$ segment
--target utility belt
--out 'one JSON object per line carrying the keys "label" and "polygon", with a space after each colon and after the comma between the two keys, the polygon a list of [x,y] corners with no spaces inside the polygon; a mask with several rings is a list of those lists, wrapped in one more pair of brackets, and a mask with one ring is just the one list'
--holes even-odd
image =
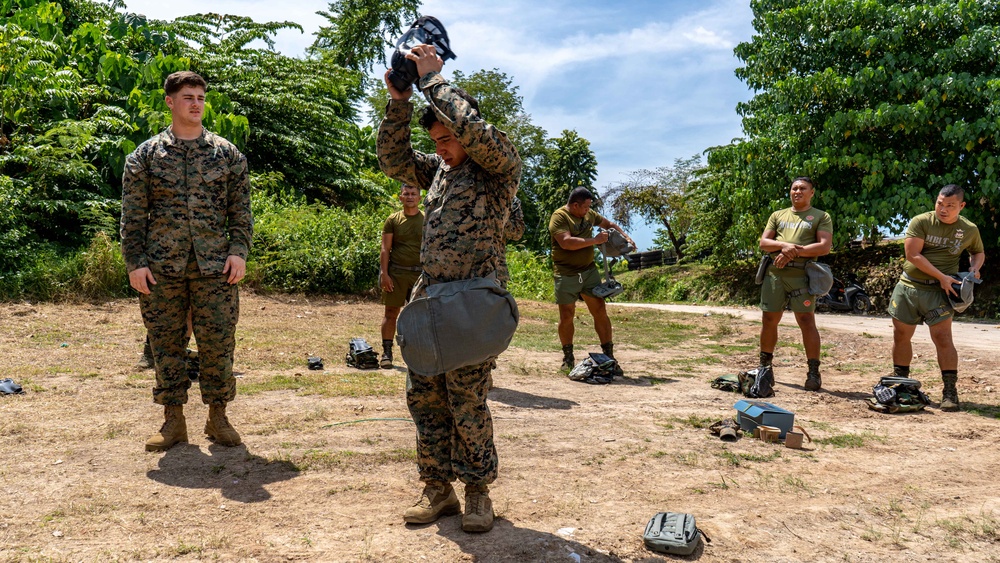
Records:
{"label": "utility belt", "polygon": [[422,272],[422,266],[405,266],[390,262],[389,264],[389,268],[398,270],[416,272]]}
{"label": "utility belt", "polygon": [[793,268],[804,269],[808,261],[789,261],[785,266],[786,268],[790,267]]}
{"label": "utility belt", "polygon": [[930,286],[939,286],[940,282],[936,280],[922,280],[911,277],[908,273],[904,271],[901,277],[913,283]]}

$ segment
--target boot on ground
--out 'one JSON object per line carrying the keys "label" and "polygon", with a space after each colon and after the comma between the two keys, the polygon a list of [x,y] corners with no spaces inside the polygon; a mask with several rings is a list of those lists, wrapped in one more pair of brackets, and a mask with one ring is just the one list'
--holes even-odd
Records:
{"label": "boot on ground", "polygon": [[944,388],[942,394],[942,398],[939,409],[947,412],[954,412],[960,410],[960,404],[957,391],[957,375],[943,375]]}
{"label": "boot on ground", "polygon": [[457,514],[461,511],[460,504],[453,486],[449,483],[438,481],[428,481],[425,485],[420,498],[416,504],[405,511],[403,516],[404,522],[414,524],[422,524],[431,523],[442,517]]}
{"label": "boot on ground", "polygon": [[816,391],[820,390],[822,382],[821,381],[821,376],[819,370],[820,361],[811,359],[808,362],[809,367],[806,380],[804,386],[806,390],[812,391]]}
{"label": "boot on ground", "polygon": [[200,365],[198,353],[196,350],[186,349],[186,369],[188,377],[192,381],[198,381],[200,372]]}
{"label": "boot on ground", "polygon": [[186,443],[188,440],[186,424],[182,405],[168,405],[164,407],[164,422],[159,432],[148,439],[145,444],[145,451],[166,451],[178,443]]}
{"label": "boot on ground", "polygon": [[204,431],[207,436],[218,444],[231,447],[242,444],[240,436],[230,423],[226,414],[226,404],[211,404],[209,410],[209,414]]}
{"label": "boot on ground", "polygon": [[479,486],[467,485],[465,491],[465,509],[462,520],[462,529],[466,532],[476,533],[487,532],[492,529],[495,517],[492,507],[492,503],[486,486]]}
{"label": "boot on ground", "polygon": [[562,349],[564,356],[561,368],[571,370],[575,367],[575,360],[573,352],[573,344],[563,345]]}
{"label": "boot on ground", "polygon": [[154,368],[155,364],[148,335],[147,335],[144,346],[142,355],[137,363],[137,367],[144,370]]}
{"label": "boot on ground", "polygon": [[393,369],[393,341],[390,339],[383,339],[382,343],[383,345],[383,353],[380,360],[380,368],[385,369]]}

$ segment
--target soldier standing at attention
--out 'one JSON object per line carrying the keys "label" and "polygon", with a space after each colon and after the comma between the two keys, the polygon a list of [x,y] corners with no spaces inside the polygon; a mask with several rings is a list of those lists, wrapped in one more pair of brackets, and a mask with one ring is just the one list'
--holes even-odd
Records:
{"label": "soldier standing at attention", "polygon": [[957,389],[958,357],[952,335],[953,316],[948,296],[957,294],[952,286],[957,280],[951,276],[959,272],[959,261],[963,251],[968,250],[970,254],[970,271],[978,280],[985,260],[984,246],[977,226],[959,214],[965,206],[964,189],[952,184],[940,189],[935,205],[935,210],[914,217],[909,223],[904,240],[905,261],[901,277],[894,289],[888,311],[893,320],[894,334],[892,353],[895,377],[908,377],[913,354],[911,340],[918,325],[926,322],[935,348],[944,386],[940,407],[942,411],[957,411],[960,407]]}
{"label": "soldier standing at attention", "polygon": [[418,206],[420,201],[420,189],[403,183],[399,196],[404,209],[389,216],[384,224],[381,243],[379,284],[382,290],[382,302],[384,306],[384,314],[381,326],[383,352],[379,367],[390,370],[393,366],[393,340],[396,329],[396,323],[401,309],[409,299],[413,287],[421,273],[420,258],[420,248],[424,217]]}
{"label": "soldier standing at attention", "polygon": [[124,171],[121,228],[122,247],[131,286],[140,293],[140,307],[155,359],[156,383],[152,393],[154,402],[164,406],[164,425],[146,443],[146,451],[164,451],[188,438],[183,410],[191,383],[186,370],[186,316],[191,309],[193,330],[199,346],[200,388],[203,402],[210,406],[204,433],[220,445],[237,446],[242,440],[227,418],[226,406],[237,394],[232,364],[239,307],[237,283],[243,278],[253,231],[246,158],[228,141],[202,128],[206,84],[203,78],[189,70],[169,74],[164,83],[165,101],[171,112],[172,124],[158,135],[144,142],[127,158]]}
{"label": "soldier standing at attention", "polygon": [[[519,183],[522,165],[516,149],[505,134],[483,120],[473,97],[448,83],[440,74],[443,64],[434,47],[424,44],[414,47],[406,57],[415,62],[419,78],[417,85],[429,104],[419,121],[436,144],[436,155],[413,151],[410,138],[413,87],[398,91],[385,74],[390,100],[378,133],[377,146],[380,169],[391,178],[428,190],[424,202],[425,221],[420,255],[423,272],[414,289],[413,298],[421,297],[429,283],[455,281],[497,275],[499,254],[503,252],[505,226]],[[428,377],[408,371],[406,390],[407,403],[417,429],[417,465],[424,488],[419,501],[402,515],[406,523],[428,523],[459,511],[461,506],[451,483],[457,478],[465,484],[465,509],[461,526],[465,532],[486,532],[493,528],[494,514],[487,486],[497,478],[497,454],[494,444],[492,420],[486,401],[492,360]]]}
{"label": "soldier standing at attention", "polygon": [[772,254],[773,261],[763,282],[761,293],[762,325],[760,336],[760,367],[771,366],[774,352],[778,339],[778,326],[788,302],[802,334],[808,365],[807,377],[804,386],[806,390],[817,391],[821,388],[820,362],[821,342],[815,319],[815,301],[808,291],[809,284],[804,268],[809,259],[829,254],[832,244],[832,218],[825,212],[812,207],[811,201],[815,193],[814,182],[806,176],[793,179],[790,190],[792,207],[772,213],[761,236],[759,245],[762,251]]}

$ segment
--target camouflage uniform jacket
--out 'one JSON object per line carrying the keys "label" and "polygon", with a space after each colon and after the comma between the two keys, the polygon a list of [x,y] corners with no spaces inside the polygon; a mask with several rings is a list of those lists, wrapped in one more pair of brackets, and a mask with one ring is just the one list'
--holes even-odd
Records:
{"label": "camouflage uniform jacket", "polygon": [[122,248],[127,270],[149,267],[153,273],[174,276],[184,275],[192,249],[202,275],[221,275],[229,254],[247,259],[252,237],[252,220],[247,162],[245,156],[229,141],[204,129],[201,136],[191,141],[177,140],[170,127],[143,143],[127,157],[124,169],[121,226]]}
{"label": "camouflage uniform jacket", "polygon": [[513,198],[509,217],[505,227],[505,231],[504,236],[507,241],[516,241],[521,239],[526,229],[525,221],[522,206],[519,199],[517,197]]}
{"label": "camouflage uniform jacket", "polygon": [[421,251],[423,270],[430,277],[439,281],[450,281],[487,276],[497,271],[499,254],[505,249],[504,228],[519,184],[522,166],[517,150],[504,133],[482,120],[438,73],[430,72],[420,79],[419,86],[442,125],[453,133],[469,156],[462,164],[451,168],[437,155],[414,151],[410,142],[410,127],[413,105],[410,101],[390,100],[385,117],[380,126],[377,141],[379,164],[385,174],[399,181],[428,190],[424,201],[425,219]]}

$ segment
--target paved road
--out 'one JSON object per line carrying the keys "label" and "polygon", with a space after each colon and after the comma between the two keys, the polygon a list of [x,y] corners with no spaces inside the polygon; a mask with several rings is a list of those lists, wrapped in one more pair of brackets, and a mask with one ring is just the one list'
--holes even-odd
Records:
{"label": "paved road", "polygon": [[[887,316],[866,316],[832,313],[817,313],[817,324],[821,330],[832,330],[847,331],[892,337],[892,320]],[[953,332],[958,348],[973,348],[987,350],[1000,350],[1000,322],[973,322],[961,321],[953,323]],[[703,314],[729,314],[756,321],[760,320],[760,310],[756,308],[717,306],[660,304],[632,303],[611,303],[612,306],[647,308],[677,312]],[[787,311],[780,323],[795,326],[794,315]],[[918,328],[915,338],[928,338],[926,329]]]}

